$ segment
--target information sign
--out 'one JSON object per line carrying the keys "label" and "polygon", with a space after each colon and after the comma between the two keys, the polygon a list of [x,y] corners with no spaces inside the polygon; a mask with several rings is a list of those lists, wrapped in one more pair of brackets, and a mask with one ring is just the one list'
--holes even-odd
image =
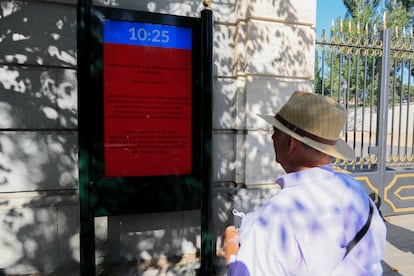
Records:
{"label": "information sign", "polygon": [[211,204],[211,108],[212,74],[212,12],[207,9],[202,11],[202,17],[198,18],[94,6],[90,2],[80,0],[78,7],[78,73],[79,95],[79,160],[81,232],[81,275],[95,275],[94,217],[169,212],[201,209],[202,261],[200,269],[203,275],[211,275],[212,244],[210,230]]}
{"label": "information sign", "polygon": [[103,22],[103,34],[104,132],[104,177],[158,176],[169,175],[182,175],[191,174],[192,170],[192,29],[183,27],[157,24],[106,19]]}

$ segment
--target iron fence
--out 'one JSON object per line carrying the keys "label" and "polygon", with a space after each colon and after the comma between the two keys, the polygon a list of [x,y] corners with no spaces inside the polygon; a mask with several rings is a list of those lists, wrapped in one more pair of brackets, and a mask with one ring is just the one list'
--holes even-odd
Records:
{"label": "iron fence", "polygon": [[377,33],[375,26],[370,33],[367,26],[362,34],[357,30],[356,34],[341,31],[337,32],[332,30],[329,39],[323,34],[320,40],[316,41],[315,92],[331,96],[344,105],[348,111],[348,121],[343,132],[343,138],[355,149],[356,157],[353,161],[336,160],[336,165],[351,171],[366,171],[375,170],[380,166],[384,166],[388,169],[407,168],[414,167],[414,130],[413,126],[414,114],[414,92],[412,88],[414,77],[413,59],[414,55],[414,38],[412,32],[407,36],[404,28],[400,37],[398,30],[385,29]]}

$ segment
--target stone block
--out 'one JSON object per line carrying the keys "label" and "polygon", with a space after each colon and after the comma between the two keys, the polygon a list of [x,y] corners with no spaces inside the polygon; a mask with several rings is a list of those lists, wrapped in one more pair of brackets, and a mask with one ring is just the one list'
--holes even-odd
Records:
{"label": "stone block", "polygon": [[177,1],[147,1],[125,0],[121,1],[117,0],[93,0],[94,5],[107,7],[114,8],[119,8],[123,9],[145,11],[157,13],[176,15],[181,16],[200,17],[200,13],[203,8],[202,1],[189,1],[185,2]]}
{"label": "stone block", "polygon": [[212,119],[213,129],[231,129],[235,127],[236,112],[237,110],[235,106],[236,90],[236,85],[233,79],[219,78],[214,81],[213,93],[212,98],[213,105],[212,106],[213,110],[212,115]]}
{"label": "stone block", "polygon": [[244,7],[243,2],[245,1],[235,0],[228,0],[230,1],[226,1],[218,2],[212,1],[211,8],[213,12],[214,20],[216,20],[222,22],[234,22],[244,14],[243,9]]}
{"label": "stone block", "polygon": [[246,102],[246,129],[250,130],[259,129],[264,129],[269,130],[273,127],[256,115],[259,114],[274,115],[288,99],[294,91],[312,91],[312,81],[304,80],[295,80],[259,77],[258,77],[257,78],[253,78],[247,83]]}
{"label": "stone block", "polygon": [[316,1],[290,0],[280,0],[278,1],[249,1],[249,14],[253,17],[269,18],[281,21],[285,21],[302,24],[306,24],[313,25],[316,20]]}
{"label": "stone block", "polygon": [[220,182],[231,181],[235,181],[234,176],[236,169],[236,156],[235,139],[236,133],[229,131],[224,132],[215,132],[213,135],[213,148],[212,152],[213,168],[213,177],[212,175],[213,182],[220,181]]}
{"label": "stone block", "polygon": [[264,75],[273,75],[276,77],[288,77],[296,79],[313,79],[315,49],[314,46],[314,30],[306,26],[294,25],[289,25],[278,23],[254,20],[248,22],[248,28],[246,33],[247,39],[244,40],[244,46],[240,42],[236,47],[244,47],[245,56],[245,60],[238,64],[237,70],[243,74]]}
{"label": "stone block", "polygon": [[[273,185],[265,189],[257,188],[250,188],[240,189],[234,197],[234,208],[239,212],[246,214],[253,211],[257,210],[264,202],[268,200],[278,192],[281,188],[276,184]],[[235,222],[239,227],[243,218],[235,216]]]}
{"label": "stone block", "polygon": [[275,162],[275,155],[271,138],[272,131],[249,131],[246,137],[246,148],[245,169],[245,181],[246,185],[261,184],[272,184],[277,177],[283,174],[283,170],[279,164]]}
{"label": "stone block", "polygon": [[235,100],[235,128],[238,130],[242,130],[246,129],[246,111],[248,106],[247,97],[247,88],[248,82],[249,80],[245,77],[238,77],[235,82],[235,86],[236,92],[234,100]]}
{"label": "stone block", "polygon": [[4,131],[0,133],[0,146],[2,150],[0,154],[0,192],[11,192],[55,189],[70,189],[77,188],[78,184],[78,149],[77,132],[68,131],[56,132],[26,132]]}
{"label": "stone block", "polygon": [[75,202],[73,202],[72,205],[66,205],[58,206],[57,210],[58,212],[57,222],[58,242],[58,254],[59,260],[57,261],[58,265],[58,271],[63,274],[68,275],[80,275],[80,214],[79,205]]}
{"label": "stone block", "polygon": [[77,63],[76,25],[76,6],[64,5],[57,3],[41,1],[8,1],[9,4],[2,5],[3,11],[3,15],[0,26],[1,39],[0,56],[0,63],[10,63],[30,65],[48,66],[62,66],[71,68],[75,68]]}
{"label": "stone block", "polygon": [[7,210],[0,210],[1,217],[3,218],[0,224],[0,253],[2,257],[0,260],[0,267],[5,268],[3,272],[7,275],[11,274],[15,275],[40,272],[43,275],[56,272],[57,268],[58,258],[57,254],[58,250],[57,223],[57,211],[55,207],[43,208],[15,208]]}
{"label": "stone block", "polygon": [[5,129],[9,128],[16,129],[71,129],[76,128],[78,123],[77,88],[77,80],[76,71],[72,69],[45,68],[35,67],[11,66],[4,65],[0,67],[0,128]]}
{"label": "stone block", "polygon": [[234,25],[227,25],[215,24],[213,32],[213,75],[220,77],[233,77],[234,73],[235,59],[234,61],[235,46],[235,42],[234,38],[236,29]]}

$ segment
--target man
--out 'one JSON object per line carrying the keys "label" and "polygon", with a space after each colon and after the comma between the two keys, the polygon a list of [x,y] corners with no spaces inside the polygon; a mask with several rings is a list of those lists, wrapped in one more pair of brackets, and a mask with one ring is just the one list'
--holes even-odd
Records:
{"label": "man", "polygon": [[374,204],[359,183],[349,175],[334,171],[331,164],[332,157],[347,160],[355,159],[353,150],[339,137],[347,119],[346,109],[331,98],[308,92],[294,92],[287,102],[275,116],[258,115],[273,125],[274,132],[272,136],[276,160],[283,167],[287,174],[275,180],[282,187],[279,192],[257,210],[246,215],[243,219],[239,234],[229,237],[229,233],[235,230],[234,225],[226,228],[225,247],[229,263],[227,275],[318,275],[382,275],[381,261],[384,254],[386,235],[386,227]]}

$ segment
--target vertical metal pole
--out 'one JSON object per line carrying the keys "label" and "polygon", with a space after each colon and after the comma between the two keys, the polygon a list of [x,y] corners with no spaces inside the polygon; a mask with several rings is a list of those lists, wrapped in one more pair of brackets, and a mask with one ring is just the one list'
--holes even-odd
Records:
{"label": "vertical metal pole", "polygon": [[381,62],[380,70],[379,89],[378,102],[377,129],[376,144],[378,148],[378,161],[380,181],[378,189],[382,192],[383,182],[385,178],[386,166],[387,138],[388,112],[389,84],[390,62],[391,38],[391,29],[385,29],[382,33],[382,38],[383,44]]}
{"label": "vertical metal pole", "polygon": [[212,103],[211,101],[213,88],[212,67],[212,51],[213,47],[212,40],[213,24],[212,15],[212,11],[208,9],[204,9],[201,13],[202,43],[202,115],[203,119],[202,138],[203,149],[202,156],[202,191],[201,214],[201,260],[200,275],[213,275],[212,271],[213,263],[212,220],[212,191],[211,168],[212,132]]}
{"label": "vertical metal pole", "polygon": [[79,177],[80,223],[80,263],[81,275],[86,276],[95,275],[95,246],[94,223],[94,216],[89,206],[90,165],[90,148],[88,138],[88,125],[87,121],[89,116],[84,116],[84,110],[87,111],[87,106],[85,106],[90,90],[89,52],[90,52],[88,40],[90,36],[90,20],[91,0],[78,0],[77,7],[77,41],[78,59],[77,63],[78,89],[78,110],[79,124],[78,128],[79,132]]}

